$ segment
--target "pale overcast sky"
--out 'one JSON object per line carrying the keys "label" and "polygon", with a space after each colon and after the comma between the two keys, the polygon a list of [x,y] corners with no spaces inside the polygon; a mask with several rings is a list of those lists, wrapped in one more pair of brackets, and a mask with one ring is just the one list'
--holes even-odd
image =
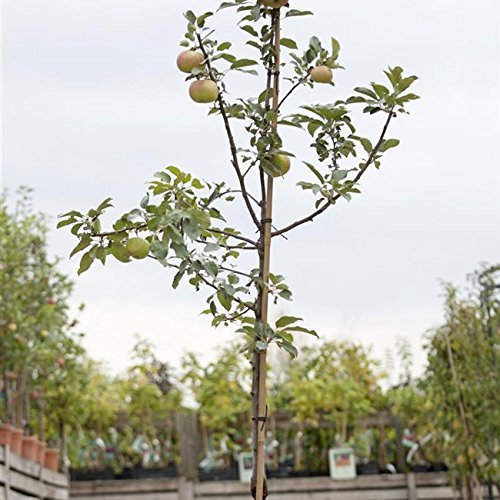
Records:
{"label": "pale overcast sky", "polygon": [[[274,271],[287,275],[296,299],[281,310],[301,316],[326,339],[357,339],[371,346],[380,358],[399,336],[406,336],[415,348],[419,367],[424,361],[418,349],[425,331],[443,318],[438,277],[458,283],[482,261],[497,262],[500,255],[499,208],[499,4],[498,0],[293,0],[293,7],[311,9],[317,15],[286,22],[285,33],[304,44],[313,33],[327,42],[332,34],[342,45],[340,61],[348,70],[336,73],[337,87],[300,91],[290,105],[331,101],[349,96],[352,87],[383,79],[382,70],[389,65],[400,65],[420,78],[414,90],[423,97],[410,106],[411,116],[398,118],[389,136],[401,138],[401,146],[387,154],[383,170],[370,172],[362,183],[363,194],[330,210],[321,219],[294,232],[288,242],[276,241],[272,259]],[[218,1],[203,0],[3,0],[3,186],[13,190],[21,184],[34,187],[36,208],[54,216],[71,209],[89,209],[109,195],[115,199],[116,216],[137,204],[154,172],[172,163],[208,180],[230,178],[226,142],[218,117],[206,118],[207,107],[190,102],[184,80],[174,65],[185,26],[181,13],[189,7],[198,12],[216,8]],[[152,262],[123,265],[110,261],[106,268],[96,266],[77,280],[77,261],[66,259],[75,242],[67,231],[50,232],[51,251],[63,258],[61,267],[77,281],[73,302],[87,304],[80,321],[90,353],[118,371],[126,367],[135,332],[148,337],[158,346],[160,356],[176,364],[186,349],[210,355],[215,347],[235,335],[230,331],[211,330],[208,318],[197,315],[204,307],[204,297],[183,286],[176,293],[170,289],[171,274]],[[278,226],[310,208],[310,197],[295,187],[299,161],[290,175],[277,183],[276,219]],[[228,10],[216,21],[219,39],[242,39]],[[246,96],[257,93],[257,80],[249,77],[232,80]],[[287,134],[298,158],[310,157],[307,143]],[[380,120],[366,120],[360,130],[375,134]],[[242,55],[253,56],[252,48],[242,46]]]}

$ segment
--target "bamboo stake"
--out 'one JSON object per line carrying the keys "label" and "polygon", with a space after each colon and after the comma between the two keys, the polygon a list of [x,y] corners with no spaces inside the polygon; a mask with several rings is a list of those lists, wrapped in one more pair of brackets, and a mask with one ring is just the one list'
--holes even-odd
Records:
{"label": "bamboo stake", "polygon": [[[258,399],[256,424],[253,429],[257,431],[257,450],[256,485],[255,500],[263,500],[267,495],[267,488],[265,488],[265,444],[267,411],[266,398],[266,373],[267,351],[258,351],[257,364],[254,368],[257,372],[257,391]],[[264,283],[268,283],[270,271],[270,259],[274,179],[272,175],[267,175],[267,184],[263,223],[263,251],[261,276]],[[277,115],[279,104],[279,89],[281,60],[280,56],[281,46],[279,10],[273,11],[274,23],[274,69],[272,107],[276,114],[273,120],[272,127],[273,134],[277,131]],[[268,323],[269,297],[269,287],[263,286],[260,296],[260,320],[265,327]]]}

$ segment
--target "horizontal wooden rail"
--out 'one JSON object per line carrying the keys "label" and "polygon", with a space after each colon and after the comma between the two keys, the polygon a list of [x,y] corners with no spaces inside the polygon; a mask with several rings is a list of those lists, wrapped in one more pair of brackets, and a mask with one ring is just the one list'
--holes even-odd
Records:
{"label": "horizontal wooden rail", "polygon": [[[293,500],[406,500],[410,499],[427,500],[451,500],[455,498],[444,473],[414,473],[406,476],[402,474],[388,475],[373,475],[359,476],[354,480],[334,481],[327,477],[307,478],[273,479],[269,480],[272,499]],[[236,481],[191,483],[189,495],[180,494],[177,479],[138,479],[132,480],[87,481],[71,483],[71,500],[162,500],[209,499],[246,500],[250,498],[247,485]]]}
{"label": "horizontal wooden rail", "polygon": [[26,460],[19,456],[10,452],[8,447],[0,446],[0,500],[32,500],[36,499],[45,500],[69,500],[69,480],[66,475],[46,469],[39,464],[31,461]]}

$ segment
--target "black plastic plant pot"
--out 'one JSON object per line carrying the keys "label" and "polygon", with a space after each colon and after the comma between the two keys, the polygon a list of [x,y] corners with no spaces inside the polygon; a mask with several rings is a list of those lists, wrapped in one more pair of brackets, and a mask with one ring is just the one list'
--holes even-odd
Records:
{"label": "black plastic plant pot", "polygon": [[431,467],[431,471],[436,472],[443,472],[448,470],[448,467],[443,463],[433,463]]}
{"label": "black plastic plant pot", "polygon": [[292,467],[288,466],[281,466],[283,467],[279,467],[276,469],[269,469],[266,474],[268,478],[286,478],[290,477],[293,471]]}
{"label": "black plastic plant pot", "polygon": [[372,474],[372,475],[381,473],[380,472],[380,468],[377,462],[370,462],[363,464],[359,464],[356,468],[358,476],[359,475],[368,475]]}
{"label": "black plastic plant pot", "polygon": [[230,481],[239,479],[239,473],[237,467],[232,467],[230,468],[215,468],[207,470],[201,469],[199,471],[199,481]]}
{"label": "black plastic plant pot", "polygon": [[72,481],[87,481],[108,480],[112,480],[115,478],[115,474],[112,468],[104,468],[106,469],[86,470],[71,470],[70,477]]}
{"label": "black plastic plant pot", "polygon": [[433,469],[431,467],[429,464],[422,463],[420,464],[415,464],[412,468],[413,472],[428,472]]}

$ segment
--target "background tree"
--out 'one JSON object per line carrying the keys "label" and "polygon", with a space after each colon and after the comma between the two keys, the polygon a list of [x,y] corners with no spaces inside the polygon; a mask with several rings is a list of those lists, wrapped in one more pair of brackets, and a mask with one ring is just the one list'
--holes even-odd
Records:
{"label": "background tree", "polygon": [[[247,447],[248,430],[247,425],[251,407],[247,396],[250,383],[250,371],[243,365],[239,347],[236,343],[221,349],[216,359],[204,366],[194,353],[188,353],[182,361],[182,381],[187,390],[186,398],[194,400],[199,415],[203,438],[203,446],[205,454],[213,450],[221,450],[221,442],[227,447],[227,452],[242,451]],[[227,466],[230,457],[226,455],[222,457]]]}
{"label": "background tree", "polygon": [[[68,301],[73,285],[71,281],[57,269],[57,259],[51,259],[47,253],[47,225],[45,216],[33,211],[31,204],[31,194],[29,189],[21,188],[14,200],[9,200],[6,192],[0,198],[0,235],[2,246],[0,265],[0,284],[1,290],[0,313],[0,365],[4,398],[3,419],[23,427],[29,420],[30,394],[36,396],[44,382],[44,374],[49,373],[57,366],[56,360],[64,355],[64,349],[78,341],[79,334],[74,331],[77,322],[70,317]],[[43,428],[38,429],[43,438]]]}
{"label": "background tree", "polygon": [[446,316],[445,323],[430,333],[428,347],[428,366],[425,376],[424,386],[429,402],[429,417],[434,425],[440,447],[460,486],[464,498],[474,500],[482,498],[480,482],[488,480],[498,483],[498,467],[497,460],[499,448],[500,399],[498,393],[498,371],[496,363],[496,349],[500,340],[500,297],[499,266],[484,269],[470,277],[471,289],[467,295],[462,295],[457,288],[449,284],[445,286],[446,302],[445,306]]}
{"label": "background tree", "polygon": [[[191,11],[186,11],[187,29],[182,45],[187,49],[178,58],[178,66],[191,82],[189,92],[195,102],[211,104],[209,113],[221,116],[229,145],[230,164],[236,178],[235,186],[223,182],[201,181],[173,166],[157,174],[140,206],[123,215],[110,230],[102,231],[100,218],[111,205],[109,198],[85,214],[74,210],[62,216],[59,226],[68,225],[79,241],[71,255],[86,250],[80,261],[79,273],[85,272],[96,259],[104,264],[109,254],[123,262],[148,256],[175,271],[174,288],[185,278],[198,290],[204,288],[209,291],[207,314],[211,314],[213,325],[235,323],[247,339],[246,350],[252,359],[253,436],[254,464],[252,495],[259,500],[267,496],[264,466],[266,407],[266,357],[269,346],[274,343],[296,357],[294,333],[316,333],[298,325],[298,317],[281,317],[272,326],[269,321],[269,301],[290,300],[291,292],[283,277],[270,271],[271,240],[313,220],[339,201],[359,192],[359,182],[370,167],[380,168],[384,153],[399,144],[398,139],[386,138],[390,123],[416,95],[407,91],[417,77],[404,75],[399,65],[386,71],[389,84],[372,83],[369,88],[357,87],[354,95],[344,100],[333,94],[330,103],[302,106],[299,112],[285,114],[288,98],[302,87],[332,83],[333,71],[339,69],[340,44],[333,38],[327,47],[314,36],[301,54],[294,39],[282,37],[282,23],[312,12],[297,10],[285,0],[236,0],[221,3],[218,10],[235,9],[237,23],[247,37],[246,51],[255,50],[257,59],[233,55],[231,41],[219,41],[207,23],[213,12],[196,15]],[[287,146],[278,126],[302,129],[315,157],[300,163],[306,177],[298,186],[312,195],[313,209],[301,218],[283,223],[273,221],[273,195],[275,178],[286,175],[294,155]],[[364,113],[384,116],[379,136],[373,140],[358,135],[350,113],[351,105],[362,104]],[[260,68],[262,77],[255,85],[255,97],[231,99],[227,90],[236,71],[260,75],[254,68]],[[234,209],[228,207],[236,198],[245,209],[251,228],[233,228],[230,221]],[[235,128],[247,133],[248,141],[244,144],[236,144]],[[286,91],[280,93],[282,82],[287,82]],[[244,253],[249,259],[237,260]]]}
{"label": "background tree", "polygon": [[[336,444],[343,445],[353,442],[362,425],[365,418],[375,412],[377,398],[381,391],[380,384],[382,374],[376,361],[371,358],[368,351],[361,346],[348,342],[325,342],[312,347],[305,347],[297,360],[289,365],[283,381],[280,386],[273,389],[273,407],[289,411],[291,420],[299,425],[300,439],[308,441],[307,450],[303,460],[295,456],[295,468],[300,469],[305,467],[311,470],[327,470],[327,450]],[[321,428],[324,423],[331,424],[330,430],[322,432]],[[313,433],[305,431],[306,427],[318,428],[317,432]]]}

